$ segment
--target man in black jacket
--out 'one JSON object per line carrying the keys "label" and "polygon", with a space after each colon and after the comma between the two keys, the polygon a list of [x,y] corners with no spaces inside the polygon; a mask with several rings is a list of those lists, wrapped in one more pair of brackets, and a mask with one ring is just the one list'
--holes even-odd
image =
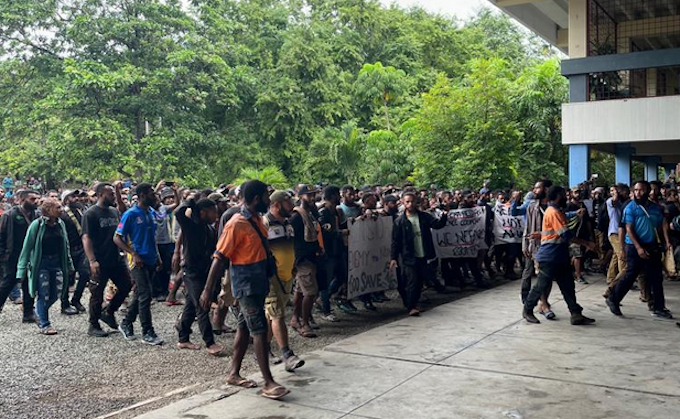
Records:
{"label": "man in black jacket", "polygon": [[[38,207],[37,202],[40,196],[37,192],[30,190],[22,190],[17,193],[19,204],[3,214],[0,220],[0,266],[2,270],[2,275],[0,281],[0,310],[17,282],[16,274],[17,266],[22,249],[27,230],[32,221],[36,219],[38,215],[36,211]],[[22,283],[23,309],[23,323],[35,323],[36,319],[33,309],[35,303],[28,290],[28,283],[25,279]]]}
{"label": "man in black jacket", "polygon": [[[67,293],[62,296],[61,305],[61,313],[68,315],[72,315],[87,312],[86,308],[81,303],[81,298],[90,278],[89,262],[85,253],[82,242],[82,221],[83,207],[79,200],[80,190],[65,190],[62,194],[62,202],[64,210],[60,216],[65,225],[67,233],[72,260],[79,277],[72,300],[69,302]],[[70,279],[73,280],[75,276],[74,271]]]}
{"label": "man in black jacket", "polygon": [[448,212],[443,212],[441,218],[437,220],[434,216],[417,210],[415,193],[408,192],[403,195],[402,200],[405,210],[395,221],[392,238],[390,268],[395,270],[399,265],[398,261],[401,257],[401,273],[398,287],[405,306],[410,316],[416,316],[420,314],[418,306],[424,281],[428,273],[427,266],[427,261],[436,258],[436,254],[432,237],[431,229],[442,229],[447,223]]}

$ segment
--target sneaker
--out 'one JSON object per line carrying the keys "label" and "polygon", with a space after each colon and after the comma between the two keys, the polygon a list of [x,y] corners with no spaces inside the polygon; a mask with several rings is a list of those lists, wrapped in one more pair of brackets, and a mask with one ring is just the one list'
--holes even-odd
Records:
{"label": "sneaker", "polygon": [[337,305],[338,309],[346,313],[350,313],[354,311],[347,305],[345,301],[341,300],[337,300],[336,303],[336,307]]}
{"label": "sneaker", "polygon": [[324,314],[320,317],[325,321],[330,322],[337,322],[340,320],[332,313],[328,313],[330,314]]}
{"label": "sneaker", "polygon": [[656,318],[671,319],[673,319],[672,313],[668,310],[663,310],[659,311],[653,311],[652,316]]}
{"label": "sneaker", "polygon": [[572,325],[587,325],[595,323],[595,319],[592,319],[582,315],[581,313],[572,313],[570,321]]}
{"label": "sneaker", "polygon": [[66,315],[68,316],[80,314],[80,312],[75,307],[69,306],[67,308],[63,308],[61,309],[61,313]]}
{"label": "sneaker", "polygon": [[119,326],[115,318],[115,315],[110,313],[109,314],[107,310],[102,310],[102,312],[100,316],[100,319],[112,329],[114,329],[114,330],[119,328]]}
{"label": "sneaker", "polygon": [[76,309],[81,313],[84,313],[88,310],[79,302],[72,302],[72,306]]}
{"label": "sneaker", "polygon": [[119,325],[118,329],[123,336],[126,340],[131,341],[136,339],[136,337],[134,334],[133,326],[124,323],[120,325]]}
{"label": "sneaker", "polygon": [[354,306],[354,305],[350,300],[346,300],[345,303],[349,309],[353,312],[359,311],[358,310],[356,306]]}
{"label": "sneaker", "polygon": [[270,363],[273,365],[277,365],[282,363],[283,361],[284,360],[280,357],[276,355],[270,350],[269,355]]}
{"label": "sneaker", "polygon": [[27,316],[23,316],[22,321],[22,323],[37,323],[37,318],[35,314],[31,314]]}
{"label": "sneaker", "polygon": [[90,325],[87,333],[89,336],[98,337],[108,337],[109,335],[107,332],[102,330],[101,327],[96,327],[92,325]]}
{"label": "sneaker", "polygon": [[292,372],[298,368],[304,366],[305,362],[297,357],[296,355],[290,355],[285,361],[285,368],[287,372]]}
{"label": "sneaker", "polygon": [[622,316],[622,313],[620,309],[619,304],[614,303],[610,298],[606,298],[605,301],[610,310],[614,315],[618,316]]}
{"label": "sneaker", "polygon": [[583,275],[582,275],[578,278],[577,282],[580,284],[584,284],[585,285],[590,283],[585,279]]}
{"label": "sneaker", "polygon": [[320,327],[313,318],[310,317],[309,323],[310,327],[314,330],[319,330],[320,328]]}
{"label": "sneaker", "polygon": [[155,331],[151,330],[150,331],[143,335],[143,343],[151,345],[158,346],[162,345],[164,343],[163,339],[162,339],[156,335]]}
{"label": "sneaker", "polygon": [[385,292],[380,292],[376,294],[375,295],[378,300],[378,301],[383,303],[386,302],[391,301],[391,299],[390,298],[386,296]]}
{"label": "sneaker", "polygon": [[369,302],[364,303],[364,307],[366,310],[373,311],[377,311],[377,309],[373,304],[373,303],[369,301]]}

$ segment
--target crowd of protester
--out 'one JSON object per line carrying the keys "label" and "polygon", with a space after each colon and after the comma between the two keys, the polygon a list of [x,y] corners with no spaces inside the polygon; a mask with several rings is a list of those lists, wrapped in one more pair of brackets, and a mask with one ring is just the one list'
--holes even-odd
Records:
{"label": "crowd of protester", "polygon": [[[576,300],[575,283],[587,283],[586,275],[597,271],[607,276],[603,297],[613,314],[621,316],[620,303],[630,290],[639,287],[640,297],[655,318],[673,318],[664,301],[663,280],[677,280],[680,263],[680,208],[677,185],[672,176],[665,183],[640,181],[632,185],[618,184],[608,189],[587,182],[567,190],[543,178],[525,195],[520,190],[460,189],[455,190],[419,189],[409,182],[402,185],[343,186],[302,184],[291,190],[277,190],[257,180],[210,190],[190,190],[168,180],[157,183],[98,182],[86,189],[43,190],[34,188],[38,179],[20,185],[10,176],[4,178],[0,224],[0,311],[8,300],[22,305],[24,323],[37,323],[40,334],[57,335],[49,314],[51,306],[59,300],[62,315],[88,314],[88,335],[103,338],[117,330],[127,340],[137,339],[135,327],[139,319],[141,342],[160,346],[165,341],[154,332],[152,301],[182,309],[176,326],[179,349],[199,350],[203,347],[189,340],[195,322],[208,354],[219,357],[227,356],[227,350],[216,343],[215,334],[235,332],[228,384],[246,387],[258,386],[240,375],[241,363],[251,340],[265,381],[262,396],[279,399],[290,391],[274,381],[269,364],[282,362],[289,372],[305,365],[289,346],[289,329],[305,338],[315,338],[320,331],[319,323],[340,321],[334,311],[355,312],[360,308],[373,311],[390,299],[381,291],[347,299],[349,226],[359,219],[390,217],[393,223],[390,269],[395,273],[406,316],[422,314],[421,293],[425,287],[444,294],[469,285],[485,289],[496,276],[521,281],[523,316],[528,323],[540,323],[533,309],[550,321],[556,318],[549,301],[553,281],[558,283],[574,325],[593,324]],[[431,232],[446,226],[449,211],[486,206],[486,245],[474,258],[438,258]],[[524,232],[518,243],[494,244],[493,206],[504,206],[512,216],[523,217]],[[269,346],[274,339],[281,355],[274,356]],[[225,323],[228,315],[235,317],[235,331]],[[89,291],[88,308],[82,303],[86,287]],[[184,302],[177,295],[183,288]]]}

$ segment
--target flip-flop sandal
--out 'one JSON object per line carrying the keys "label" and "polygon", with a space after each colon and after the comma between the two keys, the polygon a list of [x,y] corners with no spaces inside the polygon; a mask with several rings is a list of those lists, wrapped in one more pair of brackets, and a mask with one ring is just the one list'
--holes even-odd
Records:
{"label": "flip-flop sandal", "polygon": [[296,330],[301,337],[308,338],[316,338],[317,334],[313,332],[312,328],[307,328],[301,327],[297,329]]}
{"label": "flip-flop sandal", "polygon": [[262,396],[269,399],[275,400],[279,400],[291,392],[289,390],[282,386],[278,386],[270,390],[267,390],[263,389],[260,394]]}
{"label": "flip-flop sandal", "polygon": [[256,382],[248,379],[243,378],[237,382],[231,383],[227,379],[227,384],[235,386],[249,389],[250,388],[255,388],[258,386]]}
{"label": "flip-flop sandal", "polygon": [[228,356],[228,353],[226,349],[221,349],[220,351],[216,352],[208,352],[209,355],[220,358]]}
{"label": "flip-flop sandal", "polygon": [[165,305],[170,307],[173,306],[177,306],[182,305],[184,304],[180,301],[176,300],[170,301],[166,300],[165,303]]}
{"label": "flip-flop sandal", "polygon": [[52,336],[53,335],[57,335],[58,333],[56,330],[51,327],[46,327],[48,328],[40,329],[39,334],[40,332],[40,334]]}
{"label": "flip-flop sandal", "polygon": [[185,342],[191,345],[189,346],[182,346],[181,347],[182,343],[178,343],[177,345],[177,348],[181,350],[200,350],[201,347],[199,345],[191,343],[192,342]]}
{"label": "flip-flop sandal", "polygon": [[554,320],[556,317],[555,313],[551,310],[546,310],[548,311],[539,311],[539,313],[549,320]]}

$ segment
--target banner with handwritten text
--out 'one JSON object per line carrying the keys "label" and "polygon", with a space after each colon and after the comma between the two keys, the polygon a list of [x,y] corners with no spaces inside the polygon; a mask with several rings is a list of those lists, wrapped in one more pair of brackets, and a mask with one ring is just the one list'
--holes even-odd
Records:
{"label": "banner with handwritten text", "polygon": [[501,204],[496,206],[493,208],[494,216],[494,243],[497,245],[515,243],[521,243],[524,230],[524,218],[521,216],[512,216],[510,212],[510,207]]}
{"label": "banner with handwritten text", "polygon": [[485,242],[486,224],[486,207],[473,207],[475,208],[453,210],[449,211],[447,224],[444,228],[437,230],[432,230],[433,240],[438,258],[473,258],[477,256],[479,250],[483,250],[488,248]]}
{"label": "banner with handwritten text", "polygon": [[397,284],[395,274],[389,270],[392,230],[393,222],[391,217],[380,217],[376,219],[369,218],[357,220],[349,226],[348,247],[349,252],[348,281],[347,299],[351,299],[361,295],[396,288]]}

